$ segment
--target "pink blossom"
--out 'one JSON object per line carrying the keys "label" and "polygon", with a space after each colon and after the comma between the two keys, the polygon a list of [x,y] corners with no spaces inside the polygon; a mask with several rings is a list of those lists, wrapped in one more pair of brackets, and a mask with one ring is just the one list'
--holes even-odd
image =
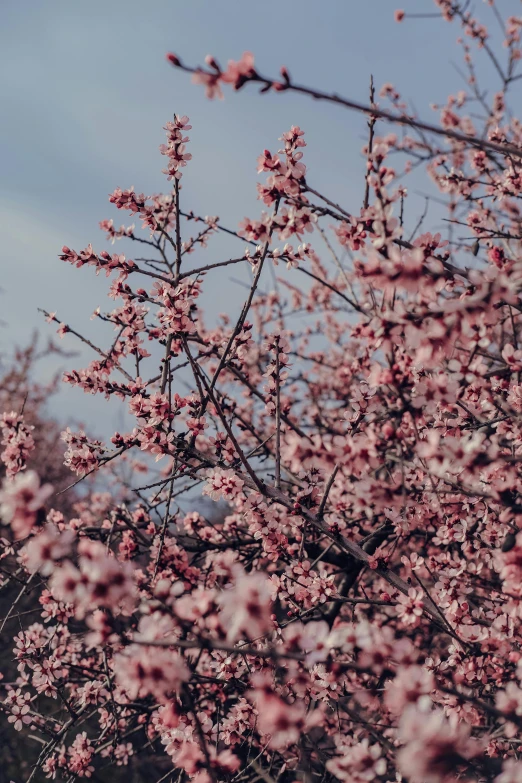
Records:
{"label": "pink blossom", "polygon": [[227,69],[220,77],[223,82],[232,84],[235,90],[239,89],[248,79],[256,76],[256,72],[254,66],[254,55],[250,52],[244,52],[240,60],[236,62],[232,60],[229,61]]}
{"label": "pink blossom", "polygon": [[116,673],[119,684],[123,687],[130,698],[135,699],[149,694],[153,695],[156,700],[164,702],[171,695],[178,692],[182,684],[189,677],[189,671],[180,656],[166,649],[145,646],[133,644],[124,653],[117,656],[116,663]]}
{"label": "pink blossom", "polygon": [[2,461],[6,466],[6,472],[8,477],[12,477],[25,467],[28,456],[35,450],[35,443],[31,433],[34,427],[25,423],[22,415],[16,414],[15,412],[7,413],[3,413],[2,437],[2,443],[5,447],[0,456]]}
{"label": "pink blossom", "polygon": [[0,513],[3,523],[10,524],[16,539],[26,538],[37,523],[45,503],[53,491],[52,487],[48,484],[41,486],[38,475],[33,471],[26,471],[17,475],[10,479],[5,479],[0,492]]}
{"label": "pink blossom", "polygon": [[424,596],[421,589],[415,590],[414,588],[410,588],[407,595],[400,594],[398,598],[399,602],[397,609],[399,615],[405,624],[414,626],[418,624],[423,612]]}
{"label": "pink blossom", "polygon": [[385,774],[387,765],[383,757],[381,748],[378,744],[370,745],[368,738],[359,743],[352,745],[343,745],[339,748],[340,754],[327,762],[327,769],[338,779],[342,781],[354,781],[354,783],[360,783],[373,780],[377,777]]}
{"label": "pink blossom", "polygon": [[74,532],[70,530],[60,533],[58,529],[53,525],[49,524],[37,535],[31,538],[24,549],[27,567],[30,572],[40,571],[42,575],[49,576],[52,572],[57,562],[66,556],[70,554],[72,543],[74,539]]}
{"label": "pink blossom", "polygon": [[414,707],[408,707],[403,714],[400,725],[400,735],[404,745],[398,755],[398,764],[401,772],[415,783],[439,783],[453,779],[457,769],[480,752],[480,744],[470,739],[470,726],[456,721],[447,721],[442,711],[421,712]]}
{"label": "pink blossom", "polygon": [[306,719],[306,709],[303,703],[288,704],[275,694],[271,688],[267,685],[262,676],[255,679],[259,686],[251,693],[257,712],[259,729],[268,739],[268,743],[270,747],[281,750],[298,742],[301,733],[305,727]]}
{"label": "pink blossom", "polygon": [[221,621],[229,640],[235,641],[244,636],[249,639],[255,639],[268,631],[271,627],[271,609],[270,592],[267,579],[261,574],[253,573],[241,575],[237,578],[236,587],[225,590],[220,594],[219,601],[221,608]]}
{"label": "pink blossom", "polygon": [[502,767],[502,771],[495,779],[495,783],[520,783],[522,780],[522,762],[514,758],[510,758],[505,760]]}
{"label": "pink blossom", "polygon": [[207,484],[203,492],[208,495],[214,500],[218,500],[222,498],[226,500],[230,500],[239,496],[242,490],[244,484],[243,480],[239,478],[233,470],[224,470],[220,468],[215,468],[209,474]]}

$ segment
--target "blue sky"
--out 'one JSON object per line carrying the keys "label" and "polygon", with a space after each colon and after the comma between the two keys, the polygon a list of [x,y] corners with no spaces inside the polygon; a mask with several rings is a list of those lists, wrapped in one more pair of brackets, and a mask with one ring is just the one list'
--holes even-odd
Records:
{"label": "blue sky", "polygon": [[[1,169],[0,214],[2,245],[2,275],[0,351],[27,340],[34,328],[49,329],[37,313],[38,306],[57,311],[60,318],[96,337],[99,333],[89,317],[97,305],[109,310],[104,278],[96,279],[91,270],[74,270],[56,259],[63,243],[80,250],[91,240],[96,250],[107,247],[97,221],[113,216],[116,224],[132,222],[109,205],[106,195],[119,185],[150,193],[167,189],[158,148],[164,138],[162,127],[174,112],[191,116],[190,149],[194,157],[183,179],[183,204],[202,214],[218,214],[227,225],[236,226],[245,215],[257,217],[261,208],[256,199],[256,158],[263,148],[277,149],[279,135],[292,124],[300,124],[307,132],[306,162],[314,185],[340,199],[348,209],[358,209],[363,191],[363,166],[360,151],[365,135],[365,118],[297,96],[270,94],[263,96],[248,88],[238,94],[227,91],[225,101],[207,101],[201,88],[192,85],[186,75],[170,68],[163,55],[172,50],[188,63],[200,63],[211,51],[223,64],[250,48],[262,72],[277,75],[280,64],[286,64],[296,81],[331,90],[364,101],[367,97],[370,72],[377,86],[391,80],[424,118],[434,119],[429,103],[443,101],[461,86],[453,64],[460,59],[454,42],[460,30],[439,20],[392,21],[396,6],[418,12],[434,11],[432,0],[302,0],[298,3],[242,0],[109,0],[2,0],[2,24],[0,32]],[[210,314],[240,311],[244,293],[226,276],[214,281]],[[60,398],[60,410],[68,414],[80,403],[86,420],[95,415],[105,429],[105,406],[72,390]],[[204,256],[191,256],[194,266],[219,259],[218,246]],[[519,0],[501,0],[500,6],[507,14],[520,12]],[[488,7],[476,1],[477,10],[488,20]],[[85,353],[71,364],[83,365],[90,357]],[[494,77],[487,77],[486,87],[497,89]],[[63,347],[76,347],[71,338]]]}

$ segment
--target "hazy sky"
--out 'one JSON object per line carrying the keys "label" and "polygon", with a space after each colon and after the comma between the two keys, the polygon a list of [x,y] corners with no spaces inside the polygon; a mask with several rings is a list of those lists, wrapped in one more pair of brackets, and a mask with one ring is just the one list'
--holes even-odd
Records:
{"label": "hazy sky", "polygon": [[[237,94],[228,91],[224,101],[206,101],[203,90],[165,62],[165,52],[174,51],[188,63],[199,63],[211,52],[224,64],[251,49],[262,72],[275,75],[284,63],[297,81],[366,101],[370,72],[378,87],[391,80],[424,118],[435,119],[429,103],[443,101],[461,85],[453,63],[459,61],[458,28],[438,20],[392,21],[396,6],[418,12],[434,11],[432,0],[306,0],[300,2],[231,0],[2,0],[0,36],[1,167],[0,202],[2,277],[0,351],[27,340],[33,329],[50,330],[36,311],[38,306],[57,311],[61,319],[94,335],[98,328],[88,318],[97,305],[109,310],[112,302],[105,297],[105,278],[97,279],[91,269],[75,270],[56,259],[63,243],[80,250],[90,241],[98,251],[107,246],[97,221],[113,216],[116,224],[132,222],[108,203],[106,195],[119,185],[154,194],[167,188],[158,147],[164,140],[163,125],[175,112],[191,116],[190,149],[194,157],[183,179],[183,204],[202,214],[216,214],[233,227],[246,215],[257,218],[262,208],[256,200],[256,156],[265,148],[278,149],[278,136],[292,124],[300,124],[307,132],[306,160],[310,180],[318,189],[331,192],[349,209],[359,209],[364,185],[360,150],[365,137],[365,119],[341,109],[285,94],[259,95],[250,87]],[[245,293],[229,279],[232,274],[213,279],[212,313],[239,310]],[[68,392],[59,402],[66,414],[80,403],[87,419],[101,408],[81,392]],[[194,266],[220,258],[211,250],[189,258]],[[519,13],[520,0],[499,1],[505,13]],[[85,353],[71,364],[82,366],[91,358]],[[487,19],[489,8],[477,1],[478,11]],[[486,83],[491,90],[499,87],[491,77]],[[78,347],[68,337],[63,347]]]}

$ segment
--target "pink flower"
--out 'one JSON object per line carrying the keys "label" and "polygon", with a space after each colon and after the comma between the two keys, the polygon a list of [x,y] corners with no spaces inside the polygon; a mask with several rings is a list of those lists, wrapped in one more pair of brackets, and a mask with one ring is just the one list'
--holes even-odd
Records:
{"label": "pink flower", "polygon": [[50,583],[50,589],[54,597],[60,601],[69,604],[78,604],[83,602],[86,594],[86,586],[82,579],[80,571],[70,561],[66,560],[59,568],[54,569]]}
{"label": "pink flower", "polygon": [[217,73],[208,73],[198,68],[192,77],[192,82],[195,84],[202,84],[205,88],[205,94],[207,98],[211,100],[217,97],[222,99],[223,95],[220,83],[221,75]]}
{"label": "pink flower", "polygon": [[342,745],[338,748],[340,754],[327,762],[326,767],[336,778],[347,783],[360,783],[373,780],[377,777],[385,774],[387,766],[386,761],[382,756],[382,750],[378,744],[370,745],[368,739],[364,739],[360,742],[352,745]]}
{"label": "pink flower", "polygon": [[505,689],[497,692],[495,700],[496,707],[507,715],[513,715],[522,716],[522,689],[516,683],[511,681],[506,685]]}
{"label": "pink flower", "polygon": [[35,471],[26,471],[16,475],[13,479],[4,480],[0,494],[0,515],[4,524],[10,524],[16,539],[20,539],[28,536],[35,525],[46,501],[53,492],[53,488],[48,483],[40,487],[40,480]]}
{"label": "pink flower", "polygon": [[6,467],[7,476],[11,477],[25,468],[27,458],[35,450],[35,443],[32,434],[34,427],[25,423],[23,416],[18,414],[14,412],[3,414],[2,437],[2,443],[5,447],[0,456]]}
{"label": "pink flower", "polygon": [[482,750],[480,744],[470,738],[471,727],[455,718],[451,721],[447,720],[441,710],[434,710],[430,712],[422,712],[414,707],[407,707],[401,719],[399,733],[404,745],[397,757],[399,769],[412,783],[439,783],[455,779],[455,774],[461,764],[466,766],[466,762]]}
{"label": "pink flower", "polygon": [[514,758],[509,758],[504,761],[502,768],[502,772],[494,779],[494,783],[522,783],[522,761]]}
{"label": "pink flower", "polygon": [[410,588],[407,595],[399,594],[398,599],[397,614],[406,625],[418,625],[423,612],[423,604],[424,596],[422,590],[417,590]]}
{"label": "pink flower", "polygon": [[24,550],[28,570],[32,572],[39,571],[43,576],[48,576],[52,573],[55,563],[69,554],[71,550],[72,543],[74,539],[74,532],[70,530],[60,533],[58,529],[53,525],[47,525],[42,532],[30,539]]}
{"label": "pink flower", "polygon": [[7,697],[6,705],[10,711],[7,719],[9,723],[13,723],[15,731],[22,731],[23,727],[33,723],[33,719],[29,713],[30,709],[31,696],[29,692],[22,693],[19,687],[17,690],[10,690]]}
{"label": "pink flower", "polygon": [[522,370],[522,350],[515,350],[514,346],[510,344],[506,344],[502,351],[502,357],[511,369],[513,371],[518,371]]}
{"label": "pink flower", "polygon": [[115,660],[115,670],[118,683],[123,687],[130,698],[134,699],[151,694],[157,701],[166,702],[171,695],[178,692],[183,682],[189,678],[189,670],[181,657],[176,652],[158,647],[134,644],[129,646],[123,654],[119,654]]}
{"label": "pink flower", "polygon": [[420,666],[408,666],[400,669],[395,678],[387,683],[385,698],[386,705],[393,713],[401,714],[408,705],[416,704],[421,697],[428,695],[434,690],[435,686],[433,674],[426,669]]}
{"label": "pink flower", "polygon": [[278,750],[282,750],[298,742],[300,736],[305,727],[306,719],[306,705],[302,702],[290,704],[281,699],[271,688],[262,674],[252,678],[256,688],[251,693],[258,715],[257,719],[260,732],[269,738],[268,743],[271,748]]}
{"label": "pink flower", "polygon": [[87,732],[83,732],[78,734],[69,749],[69,767],[72,772],[80,777],[91,777],[94,767],[90,763],[94,753],[91,743],[87,736]]}
{"label": "pink flower", "polygon": [[254,55],[250,52],[244,52],[240,60],[236,62],[231,60],[228,63],[228,69],[220,76],[223,82],[232,84],[235,90],[239,89],[247,81],[257,75],[254,66]]}
{"label": "pink flower", "polygon": [[233,470],[229,469],[216,468],[210,471],[207,480],[207,484],[202,493],[208,495],[214,500],[218,500],[222,498],[225,500],[232,500],[241,495],[242,490],[244,483],[242,479],[237,476]]}
{"label": "pink flower", "polygon": [[320,661],[324,661],[328,656],[332,649],[337,646],[337,642],[338,632],[330,630],[327,622],[323,621],[312,622],[304,624],[299,642],[301,649],[306,652],[306,659],[307,665],[311,666]]}
{"label": "pink flower", "polygon": [[167,156],[169,160],[168,168],[162,172],[167,174],[167,180],[177,179],[181,179],[182,174],[181,170],[193,156],[189,153],[185,153],[185,143],[189,141],[189,138],[183,135],[184,131],[192,128],[188,123],[189,119],[187,116],[180,117],[176,115],[174,121],[166,123],[167,136],[168,144],[159,146],[162,154]]}
{"label": "pink flower", "polygon": [[238,576],[234,587],[224,590],[219,597],[219,603],[221,607],[221,622],[229,640],[236,641],[243,637],[254,639],[263,635],[272,627],[271,616],[272,607],[271,603],[269,583],[265,576],[259,573],[252,573]]}
{"label": "pink flower", "polygon": [[88,613],[101,607],[108,607],[115,614],[132,612],[135,604],[135,594],[134,571],[132,564],[128,562],[120,563],[114,556],[108,555],[106,549],[100,542],[82,538],[78,544],[78,569],[72,562],[67,560],[53,571],[50,583],[52,594],[59,600],[74,606],[76,617],[83,618]]}

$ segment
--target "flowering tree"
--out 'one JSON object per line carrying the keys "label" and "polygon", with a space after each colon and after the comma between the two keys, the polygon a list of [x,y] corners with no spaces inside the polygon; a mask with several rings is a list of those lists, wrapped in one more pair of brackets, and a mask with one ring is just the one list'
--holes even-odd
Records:
{"label": "flowering tree", "polygon": [[[187,66],[173,53],[167,58],[215,98],[226,85],[308,95],[368,114],[367,171],[358,215],[318,192],[304,162],[304,131],[295,126],[281,136],[281,149],[260,154],[258,194],[267,211],[232,230],[215,217],[198,217],[184,203],[181,184],[190,160],[187,116],[166,123],[167,195],[150,197],[117,187],[108,200],[142,224],[142,231],[105,220],[100,225],[110,239],[139,244],[148,256],[134,260],[108,251],[61,249],[63,261],[115,275],[108,293],[118,306],[98,316],[116,333],[101,349],[54,313],[46,313],[61,333],[89,342],[96,356],[87,368],[66,372],[65,381],[90,393],[119,398],[137,420],[133,431],[113,434],[110,444],[69,429],[64,433],[67,465],[81,478],[119,464],[126,468],[119,487],[104,502],[85,503],[71,516],[53,508],[52,488],[24,466],[31,439],[21,414],[5,419],[8,476],[1,491],[1,517],[8,526],[3,551],[4,570],[26,590],[37,590],[40,617],[16,617],[14,645],[17,673],[5,686],[3,708],[8,722],[38,743],[38,756],[26,780],[114,779],[116,768],[132,765],[150,780],[241,781],[408,781],[426,783],[460,779],[509,783],[522,780],[518,751],[522,734],[522,434],[521,259],[522,125],[506,107],[508,93],[516,88],[522,18],[502,19],[493,0],[487,2],[502,30],[505,51],[497,51],[487,28],[457,1],[435,0],[437,14],[461,26],[467,85],[440,108],[438,125],[418,120],[390,84],[367,106],[295,83],[284,67],[276,80],[259,74],[249,52],[223,70],[212,56],[201,69]],[[238,316],[206,326],[197,298],[233,263],[251,268],[251,285]],[[409,225],[407,175],[424,165],[448,210],[447,237],[425,231],[425,216]],[[229,504],[223,520],[179,511],[177,497],[203,485],[203,494]],[[239,240],[237,256],[195,266],[188,263],[219,231]],[[491,64],[500,89],[488,99],[477,80],[472,54],[475,46]],[[277,288],[264,293],[259,285],[269,264],[276,267]]]}
{"label": "flowering tree", "polygon": [[[71,475],[63,460],[64,447],[61,437],[61,426],[50,414],[47,408],[48,401],[58,393],[60,381],[59,375],[55,375],[45,382],[37,381],[42,362],[52,357],[61,356],[65,361],[75,354],[66,352],[50,341],[46,347],[41,347],[36,334],[26,348],[15,348],[12,354],[0,358],[0,408],[2,412],[0,446],[0,476],[13,476],[27,466],[37,471],[43,483],[51,483],[57,492],[71,484]],[[60,510],[70,512],[72,503],[77,499],[70,493],[55,496],[53,503]]]}
{"label": "flowering tree", "polygon": [[[57,353],[66,359],[68,355],[51,342],[44,348],[34,336],[30,345],[23,349],[17,348],[9,355],[2,356],[0,363],[0,409],[3,413],[1,424],[0,473],[2,477],[16,474],[26,464],[37,471],[43,483],[52,483],[56,493],[71,485],[71,473],[63,463],[63,443],[60,438],[61,426],[50,416],[47,406],[49,399],[58,391],[59,375],[44,383],[37,381],[42,361]],[[0,625],[2,629],[2,644],[0,652],[0,671],[7,681],[16,678],[17,672],[13,660],[10,628],[21,612],[33,612],[34,619],[41,610],[40,604],[31,597],[31,584],[24,590],[25,580],[17,579],[17,572],[6,566],[6,556],[10,548],[10,540],[3,539],[0,551]],[[0,764],[4,771],[12,768],[13,774],[20,769],[20,762],[24,757],[19,740],[10,723],[3,721],[0,725]],[[53,502],[55,508],[66,514],[71,514],[79,500],[74,491],[54,495]],[[0,537],[4,535],[4,529],[0,529]]]}

